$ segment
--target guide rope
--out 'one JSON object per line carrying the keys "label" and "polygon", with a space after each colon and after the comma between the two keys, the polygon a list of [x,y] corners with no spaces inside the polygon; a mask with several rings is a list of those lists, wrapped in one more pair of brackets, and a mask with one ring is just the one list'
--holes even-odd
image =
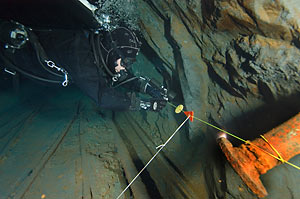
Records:
{"label": "guide rope", "polygon": [[[252,143],[248,140],[245,140],[233,134],[218,127],[195,116],[193,116],[193,118],[203,123],[216,129],[233,137],[247,144],[251,145],[267,154],[274,158],[295,168],[299,170],[300,170],[300,167],[283,159],[276,149],[272,146],[271,147],[276,153],[279,157],[276,156],[270,153],[256,145]],[[168,103],[168,104],[175,108],[177,107],[173,104],[169,102]],[[265,141],[268,142],[263,136],[262,136]]]}
{"label": "guide rope", "polygon": [[[216,129],[233,137],[245,143],[253,146],[267,154],[276,159],[291,166],[292,166],[300,171],[300,167],[285,160],[284,160],[280,154],[271,143],[269,143],[267,139],[262,135],[261,134],[262,139],[267,142],[277,155],[277,156],[274,155],[270,153],[256,145],[252,143],[248,140],[243,139],[218,127],[195,116],[192,116],[195,119],[207,125]],[[167,140],[165,143],[156,147],[158,150],[154,155],[141,170],[131,181],[127,186],[120,194],[116,199],[119,199],[127,190],[147,167],[154,159],[159,153],[168,143],[188,120],[192,115],[188,115],[187,117],[174,132]],[[176,109],[178,107],[173,104],[169,102],[168,103],[169,105]],[[183,112],[183,108],[181,108],[179,112],[175,112],[178,113]]]}
{"label": "guide rope", "polygon": [[283,159],[280,153],[276,150],[274,146],[270,143],[269,142],[263,135],[260,135],[264,141],[268,143],[269,145],[278,156],[282,163],[288,162],[287,161]]}
{"label": "guide rope", "polygon": [[123,195],[126,191],[133,183],[139,176],[147,167],[152,161],[159,153],[168,143],[175,135],[180,129],[188,120],[190,117],[189,115],[174,132],[168,139],[164,144],[160,145],[155,149],[159,149],[154,155],[147,163],[143,168],[132,180],[127,186],[121,193],[117,198],[118,199]]}

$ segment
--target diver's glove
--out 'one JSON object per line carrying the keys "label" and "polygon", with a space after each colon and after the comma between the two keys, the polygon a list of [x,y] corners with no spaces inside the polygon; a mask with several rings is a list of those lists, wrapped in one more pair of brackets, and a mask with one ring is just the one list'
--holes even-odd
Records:
{"label": "diver's glove", "polygon": [[162,99],[166,101],[168,101],[168,90],[162,86],[158,86],[158,83],[155,82],[155,80],[142,77],[141,76],[139,80],[140,82],[140,91],[143,93],[149,94],[152,97],[158,99]]}

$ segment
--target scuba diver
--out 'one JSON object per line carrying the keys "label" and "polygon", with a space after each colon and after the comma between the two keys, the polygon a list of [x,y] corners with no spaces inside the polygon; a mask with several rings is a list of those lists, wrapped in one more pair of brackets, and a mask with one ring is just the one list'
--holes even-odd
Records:
{"label": "scuba diver", "polygon": [[[140,48],[140,43],[136,35],[130,30],[124,27],[120,27],[107,30],[89,31],[91,30],[34,30],[14,21],[0,20],[0,66],[7,72],[11,74],[19,73],[32,79],[49,83],[57,83],[66,86],[73,83],[86,93],[90,97],[102,108],[119,111],[128,110],[144,110],[159,111],[164,108],[168,99],[168,93],[167,89],[159,85],[149,78],[140,76],[134,76],[130,67],[136,59]],[[134,92],[139,92],[150,95],[151,99],[141,99],[136,96]],[[119,91],[120,86],[132,92],[128,93]]]}

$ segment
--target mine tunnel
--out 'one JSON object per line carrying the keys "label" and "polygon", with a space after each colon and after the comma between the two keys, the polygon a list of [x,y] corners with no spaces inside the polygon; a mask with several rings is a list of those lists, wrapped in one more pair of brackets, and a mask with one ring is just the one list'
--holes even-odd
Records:
{"label": "mine tunnel", "polygon": [[296,0],[271,1],[267,0],[242,1],[238,0],[99,0],[41,1],[27,0],[21,1],[3,0],[0,5],[0,199],[113,199],[117,198],[130,199],[203,199],[231,199],[265,198],[269,199],[300,198],[300,139],[299,114],[300,108],[300,3]]}

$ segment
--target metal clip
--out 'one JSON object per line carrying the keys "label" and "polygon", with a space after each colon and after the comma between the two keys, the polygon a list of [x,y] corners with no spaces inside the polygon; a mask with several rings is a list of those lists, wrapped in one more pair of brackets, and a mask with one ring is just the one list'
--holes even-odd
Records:
{"label": "metal clip", "polygon": [[56,66],[56,65],[53,61],[49,60],[45,60],[45,62],[46,62],[48,67],[58,69],[56,70],[61,71],[62,69],[60,67]]}
{"label": "metal clip", "polygon": [[67,86],[69,82],[68,78],[68,74],[66,70],[57,66],[56,65],[53,61],[49,60],[45,60],[45,64],[46,63],[48,67],[57,69],[57,70],[62,72],[64,75],[65,79],[62,83],[62,86],[66,87]]}
{"label": "metal clip", "polygon": [[65,73],[65,79],[63,83],[62,82],[62,86],[66,87],[67,86],[69,82],[68,77],[68,75],[65,71],[64,75]]}
{"label": "metal clip", "polygon": [[55,66],[55,63],[52,61],[45,60],[46,64],[47,62],[47,67],[48,65],[51,69],[52,68]]}
{"label": "metal clip", "polygon": [[112,81],[115,82],[117,82],[121,76],[121,75],[122,74],[118,73],[116,74],[112,77]]}

